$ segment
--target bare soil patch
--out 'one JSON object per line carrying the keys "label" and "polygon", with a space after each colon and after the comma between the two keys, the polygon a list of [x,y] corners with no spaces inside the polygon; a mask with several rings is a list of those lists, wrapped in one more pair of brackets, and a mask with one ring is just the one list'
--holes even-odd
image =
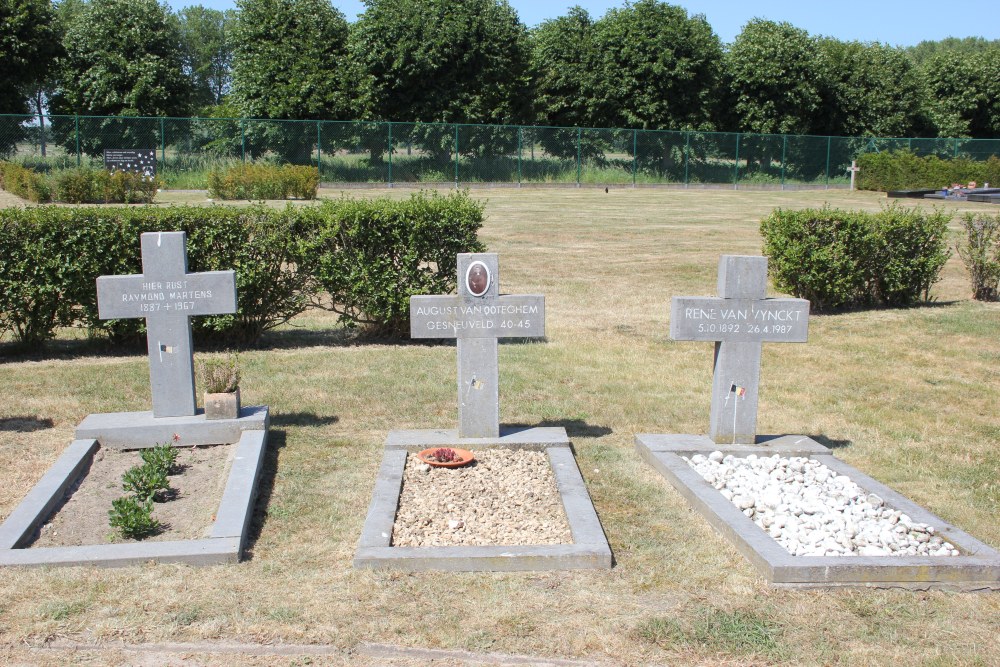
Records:
{"label": "bare soil patch", "polygon": [[546,454],[538,451],[495,449],[475,452],[476,460],[467,466],[456,468],[436,468],[423,463],[414,455],[408,455],[404,470],[402,490],[393,531],[392,544],[398,546],[512,545],[569,544],[572,538],[553,473]]}
{"label": "bare soil patch", "polygon": [[[121,450],[101,447],[95,454],[89,468],[78,482],[68,490],[66,500],[42,527],[31,547],[75,546],[136,541],[121,537],[108,523],[108,514],[113,500],[127,494],[122,488],[122,474],[132,467],[143,463],[138,450]],[[221,498],[234,449],[232,444],[201,447],[178,447],[177,473],[169,476],[170,489],[164,502],[154,502],[153,517],[161,523],[161,530],[143,541],[160,541],[197,539],[205,536],[212,524]]]}

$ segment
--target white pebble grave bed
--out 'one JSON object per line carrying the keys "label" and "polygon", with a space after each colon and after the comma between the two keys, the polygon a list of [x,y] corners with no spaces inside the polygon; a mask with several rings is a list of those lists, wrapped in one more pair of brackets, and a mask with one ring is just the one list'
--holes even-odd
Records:
{"label": "white pebble grave bed", "polygon": [[867,493],[847,476],[840,475],[818,461],[804,457],[759,456],[751,454],[743,458],[715,451],[707,456],[700,454],[683,458],[710,484],[794,556],[957,556],[960,551],[936,534],[933,526],[916,522],[903,512],[889,508],[879,496]]}

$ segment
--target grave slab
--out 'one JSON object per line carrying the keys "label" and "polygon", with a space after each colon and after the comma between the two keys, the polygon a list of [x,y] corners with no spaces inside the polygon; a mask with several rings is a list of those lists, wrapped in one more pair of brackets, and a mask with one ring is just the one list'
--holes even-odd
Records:
{"label": "grave slab", "polygon": [[[104,567],[130,566],[150,561],[202,565],[238,562],[244,549],[258,488],[259,476],[266,448],[266,429],[240,431],[235,439],[224,442],[237,442],[237,449],[209,538],[190,540],[89,545],[66,547],[23,548],[32,538],[35,531],[62,501],[66,491],[86,469],[101,443],[93,439],[78,439],[73,442],[0,527],[0,566],[66,566],[89,565]],[[263,419],[267,423],[267,411],[265,407]]]}
{"label": "grave slab", "polygon": [[[525,546],[520,545],[420,547],[396,547],[391,545],[392,530],[403,482],[403,474],[407,453],[421,450],[425,443],[409,446],[386,446],[369,509],[354,560],[355,568],[394,569],[409,571],[439,570],[446,571],[508,571],[594,569],[609,569],[612,565],[611,550],[568,442],[564,445],[553,446],[540,443],[535,446],[546,453],[553,472],[573,538],[573,544]],[[478,445],[479,449],[510,447],[505,442]]]}
{"label": "grave slab", "polygon": [[105,447],[134,449],[151,447],[161,443],[172,442],[174,435],[180,435],[180,445],[197,445],[230,443],[238,441],[242,432],[262,430],[266,431],[269,425],[269,411],[267,406],[246,406],[241,409],[239,419],[206,419],[203,410],[191,417],[156,417],[150,411],[90,414],[76,428],[76,439],[96,439]]}
{"label": "grave slab", "polygon": [[[752,444],[718,444],[702,435],[637,434],[635,440],[636,448],[642,458],[668,480],[680,494],[758,570],[772,586],[798,588],[851,587],[900,588],[919,590],[940,589],[970,591],[1000,590],[1000,552],[983,543],[922,508],[900,494],[833,456],[830,450],[807,436],[784,436]],[[960,550],[960,556],[885,556],[875,557],[847,556],[835,557],[793,556],[711,485],[681,457],[698,454],[707,455],[716,450],[739,457],[751,454],[807,457],[818,461],[839,474],[846,475],[866,491],[882,497],[888,506],[904,512],[917,521],[935,526],[936,532]]]}
{"label": "grave slab", "polygon": [[[392,568],[407,570],[500,571],[551,569],[610,568],[612,563],[610,548],[578,468],[565,427],[501,426],[499,422],[498,363],[498,338],[544,337],[544,297],[540,295],[499,295],[499,257],[493,253],[462,253],[457,256],[458,295],[410,297],[411,331],[412,338],[457,338],[457,361],[459,429],[401,430],[390,432],[385,443],[383,459],[354,563],[355,567]],[[473,451],[495,448],[544,450],[552,468],[574,540],[572,545],[500,546],[392,547],[392,530],[402,488],[404,465],[408,453],[434,447],[456,447]]]}

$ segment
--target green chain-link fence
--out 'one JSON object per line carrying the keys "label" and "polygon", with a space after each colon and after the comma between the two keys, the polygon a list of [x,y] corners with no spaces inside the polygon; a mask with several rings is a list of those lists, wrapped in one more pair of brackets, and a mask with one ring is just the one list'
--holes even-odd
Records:
{"label": "green chain-link fence", "polygon": [[171,188],[204,188],[209,170],[249,161],[318,165],[323,183],[387,184],[406,183],[624,185],[628,186],[725,184],[735,187],[841,187],[849,183],[848,166],[862,153],[906,148],[918,154],[981,159],[1000,154],[1000,140],[868,138],[487,125],[327,121],[288,121],[241,119],[0,115],[0,158],[14,160],[41,170],[101,164],[104,149],[156,148],[159,174]]}

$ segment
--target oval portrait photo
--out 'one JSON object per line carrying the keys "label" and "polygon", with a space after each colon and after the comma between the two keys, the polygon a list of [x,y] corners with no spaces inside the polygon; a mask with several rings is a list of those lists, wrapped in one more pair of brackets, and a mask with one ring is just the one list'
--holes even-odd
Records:
{"label": "oval portrait photo", "polygon": [[473,296],[479,297],[485,294],[491,285],[491,276],[489,268],[481,261],[474,261],[468,266],[466,274],[466,287],[469,293]]}

